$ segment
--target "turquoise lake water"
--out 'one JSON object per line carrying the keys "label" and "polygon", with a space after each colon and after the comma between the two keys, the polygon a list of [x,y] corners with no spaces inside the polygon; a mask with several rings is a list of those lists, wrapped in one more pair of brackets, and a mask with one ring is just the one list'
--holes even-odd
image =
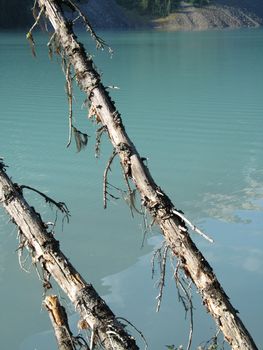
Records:
{"label": "turquoise lake water", "polygon": [[[144,32],[101,33],[114,50],[112,59],[106,52],[95,52],[93,43],[83,33],[80,38],[94,54],[94,59],[106,85],[119,86],[110,92],[121,112],[126,129],[143,157],[148,157],[148,165],[155,180],[169,196],[178,208],[215,239],[213,246],[192,233],[195,241],[213,267],[227,293],[259,347],[263,349],[263,301],[263,91],[263,29],[249,30],[164,33]],[[162,244],[162,238],[157,228],[148,234],[143,249],[142,219],[138,217],[132,218],[127,205],[121,200],[110,202],[107,210],[103,210],[102,191],[102,179],[105,166],[112,151],[111,146],[105,136],[102,143],[100,160],[95,158],[96,125],[87,119],[87,111],[82,106],[85,97],[75,87],[74,116],[76,126],[90,136],[87,149],[78,153],[74,144],[67,150],[68,124],[68,112],[64,77],[57,59],[49,60],[46,47],[47,37],[43,34],[36,34],[37,59],[33,58],[23,33],[0,33],[0,99],[1,103],[0,122],[0,155],[8,166],[8,173],[16,182],[34,187],[67,204],[71,212],[71,222],[62,226],[58,220],[55,237],[60,240],[62,249],[82,275],[89,281],[110,305],[115,314],[127,318],[143,332],[152,350],[164,350],[166,344],[187,345],[189,321],[178,299],[172,272],[168,273],[161,311],[156,313],[156,303],[158,274],[151,280],[151,260],[154,250]],[[1,348],[15,350],[56,349],[47,313],[42,307],[42,286],[28,259],[25,264],[31,273],[20,271],[16,249],[18,245],[16,230],[1,209],[0,214],[0,320]],[[203,308],[197,293],[193,288],[195,314],[193,349],[214,335],[216,327]],[[26,198],[42,213],[46,221],[54,220],[55,215],[39,197],[25,191]],[[126,188],[116,160],[109,178],[112,184]],[[72,307],[68,304],[72,328],[78,319]],[[55,287],[54,293],[59,294],[59,289]]]}

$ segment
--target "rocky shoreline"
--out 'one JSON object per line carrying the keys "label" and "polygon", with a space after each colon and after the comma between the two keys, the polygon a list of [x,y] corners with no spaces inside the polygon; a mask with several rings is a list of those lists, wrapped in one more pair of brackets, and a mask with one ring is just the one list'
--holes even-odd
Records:
{"label": "rocky shoreline", "polygon": [[181,6],[176,12],[171,14],[167,17],[153,20],[153,26],[155,29],[172,31],[181,30],[198,30],[230,28],[251,27],[258,27],[263,25],[263,21],[262,5],[259,6],[258,11],[250,7],[245,7],[246,3],[241,0],[237,3],[230,1],[215,1],[208,6],[200,7],[195,7],[183,2],[182,1]]}
{"label": "rocky shoreline", "polygon": [[[115,0],[90,0],[85,4],[82,3],[81,8],[87,15],[92,25],[97,29],[112,30],[147,29],[171,31],[188,30],[198,30],[246,27],[258,27],[263,25],[263,0],[211,0],[211,4],[206,6],[200,7],[192,6],[182,1],[180,6],[177,11],[164,18],[160,18],[150,19],[128,11],[117,4]],[[16,20],[14,8],[16,3],[7,3],[9,6],[4,6],[0,15],[0,29],[22,29],[29,28],[33,22],[32,14],[30,12],[29,0],[25,4],[23,15],[20,20]]]}
{"label": "rocky shoreline", "polygon": [[88,14],[91,22],[95,27],[103,29],[136,29],[151,28],[157,30],[177,31],[178,30],[198,30],[246,27],[258,27],[263,25],[263,0],[213,0],[210,5],[202,7],[192,6],[182,1],[180,8],[175,12],[164,18],[153,19],[151,20],[134,15],[134,13],[130,13],[116,4],[115,0],[89,0],[88,4],[83,6]]}

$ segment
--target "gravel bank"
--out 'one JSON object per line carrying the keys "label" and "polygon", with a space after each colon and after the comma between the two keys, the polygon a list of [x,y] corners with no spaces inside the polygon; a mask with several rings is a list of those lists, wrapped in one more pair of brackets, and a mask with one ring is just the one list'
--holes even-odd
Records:
{"label": "gravel bank", "polygon": [[[88,0],[85,5],[81,5],[82,9],[86,12],[90,21],[95,28],[104,29],[141,29],[150,27],[159,30],[203,30],[213,28],[224,28],[229,27],[233,28],[240,27],[255,27],[263,25],[263,0],[213,0],[212,5],[201,8],[190,6],[183,2],[180,9],[166,18],[162,18],[151,21],[128,11],[118,5],[115,0]],[[19,20],[15,17],[15,1],[12,0],[8,5],[4,6],[0,15],[0,28],[9,29],[20,27],[21,28],[28,28],[32,25],[33,20],[30,8],[25,5],[31,1],[25,2],[24,12]]]}
{"label": "gravel bank", "polygon": [[194,7],[183,2],[177,12],[170,15],[168,17],[162,18],[152,21],[153,27],[160,30],[203,30],[215,28],[221,29],[226,28],[253,27],[258,27],[263,25],[263,0],[255,0],[251,1],[243,0],[216,0],[210,5],[203,7]]}

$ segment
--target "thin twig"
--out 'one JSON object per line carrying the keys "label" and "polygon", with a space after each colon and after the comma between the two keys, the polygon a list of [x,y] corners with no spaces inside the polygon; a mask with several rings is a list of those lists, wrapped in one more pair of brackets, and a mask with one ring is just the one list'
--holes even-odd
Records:
{"label": "thin twig", "polygon": [[145,344],[145,350],[148,348],[148,344],[145,337],[144,337],[143,333],[134,326],[131,322],[126,319],[122,317],[116,317],[117,320],[122,320],[124,321],[137,331],[137,332],[141,337],[143,340]]}
{"label": "thin twig", "polygon": [[[39,23],[39,21],[44,11],[44,7],[41,7],[37,17],[35,20],[34,24],[33,24],[28,33],[32,33],[32,32],[34,29]],[[33,8],[34,11],[35,9],[36,1]]]}
{"label": "thin twig", "polygon": [[110,167],[114,159],[117,154],[117,153],[116,149],[114,149],[112,154],[110,158],[104,171],[103,178],[103,197],[104,209],[108,208],[107,207],[107,195],[109,194],[111,196],[107,191],[107,187],[108,183],[107,179],[108,173],[110,169]]}
{"label": "thin twig", "polygon": [[59,210],[64,214],[67,220],[68,223],[69,221],[70,214],[69,210],[64,202],[57,202],[53,199],[42,192],[36,189],[26,185],[21,185],[20,188],[21,190],[25,188],[33,191],[37,193],[43,197],[47,203],[52,204]]}
{"label": "thin twig", "polygon": [[141,246],[142,249],[144,246],[144,245],[146,238],[146,234],[149,232],[151,232],[152,227],[154,223],[154,218],[149,224],[147,214],[147,209],[141,205],[142,219],[142,230],[143,236]]}
{"label": "thin twig", "polygon": [[193,307],[191,294],[190,294],[189,290],[187,290],[183,284],[179,279],[178,282],[180,286],[184,292],[187,297],[187,299],[189,303],[190,320],[190,324],[189,335],[188,342],[186,350],[189,350],[191,346],[192,343],[193,331],[194,324],[193,319]]}
{"label": "thin twig", "polygon": [[121,191],[124,199],[126,203],[128,203],[131,213],[132,217],[134,217],[133,210],[135,210],[138,214],[143,215],[143,213],[136,208],[135,199],[136,201],[136,189],[132,189],[130,185],[128,175],[127,175],[123,166],[121,162],[121,165],[123,170],[123,174],[124,178],[128,191]]}
{"label": "thin twig", "polygon": [[191,229],[207,240],[211,243],[215,242],[214,241],[213,239],[208,236],[197,227],[190,222],[182,213],[174,209],[173,208],[172,212],[179,217],[187,224],[189,225]]}
{"label": "thin twig", "polygon": [[166,263],[168,251],[170,247],[169,246],[165,244],[164,249],[162,255],[162,259],[160,265],[160,280],[158,284],[159,289],[159,293],[157,297],[156,296],[157,303],[156,312],[159,312],[163,295],[164,286],[165,286],[166,267]]}
{"label": "thin twig", "polygon": [[[135,192],[133,192],[130,186],[127,174],[125,172],[123,168],[123,173],[125,181],[126,184],[128,189],[127,194],[127,196],[123,199],[128,203],[130,210],[132,218],[133,216],[134,218],[133,209],[132,210],[133,206],[135,208],[134,200]],[[136,191],[135,189],[134,191]]]}
{"label": "thin twig", "polygon": [[32,13],[35,20],[36,22],[37,18],[37,10],[36,12],[37,4],[38,4],[37,0],[34,0],[34,4],[32,8]]}
{"label": "thin twig", "polygon": [[198,347],[198,350],[205,350],[218,349],[224,350],[225,348],[224,346],[225,340],[223,340],[219,348],[218,337],[221,331],[219,328],[216,332],[217,333],[213,336],[207,341],[200,343]]}
{"label": "thin twig", "polygon": [[68,119],[69,121],[69,134],[67,146],[68,147],[70,146],[72,138],[72,131],[73,127],[72,122],[73,111],[72,106],[72,84],[71,69],[71,65],[72,64],[68,63],[66,69],[65,75],[66,79],[66,90],[68,99],[69,113]]}
{"label": "thin twig", "polygon": [[152,278],[154,277],[155,271],[155,260],[158,259],[159,266],[160,272],[160,279],[158,283],[159,293],[157,297],[156,296],[157,303],[156,312],[159,312],[163,295],[164,285],[165,285],[166,267],[167,256],[170,246],[164,241],[161,246],[161,247],[155,250],[152,257],[151,261],[152,271]]}
{"label": "thin twig", "polygon": [[[193,308],[192,297],[190,289],[190,283],[187,289],[184,285],[184,284],[181,279],[179,275],[180,263],[180,261],[178,261],[176,268],[174,272],[174,276],[178,292],[179,299],[182,303],[184,307],[186,313],[186,315],[189,310],[190,312],[190,318],[189,333],[188,342],[186,350],[190,350],[192,342],[193,332],[194,327],[193,312]],[[185,295],[186,299],[183,297],[180,291],[180,287],[181,289]]]}
{"label": "thin twig", "polygon": [[100,150],[101,138],[104,132],[106,132],[107,128],[107,127],[103,125],[104,126],[101,126],[98,130],[97,128],[96,135],[95,154],[95,157],[98,158],[99,158],[100,154]]}
{"label": "thin twig", "polygon": [[163,241],[161,247],[154,250],[153,255],[151,259],[151,268],[152,266],[151,273],[152,279],[153,279],[155,272],[155,260],[159,259],[158,260],[160,269],[161,267],[161,254],[162,250],[165,246],[166,245],[166,241]]}
{"label": "thin twig", "polygon": [[95,40],[97,49],[104,49],[105,46],[108,47],[109,53],[112,54],[113,52],[113,51],[109,45],[101,38],[98,36],[90,23],[86,15],[84,15],[82,11],[80,9],[73,1],[69,0],[68,1],[78,14],[78,16],[75,20],[74,23],[77,19],[81,18],[85,25],[86,29],[90,34],[93,40],[94,39]]}
{"label": "thin twig", "polygon": [[50,60],[52,60],[53,54],[53,49],[56,36],[56,32],[55,32],[51,35],[50,39],[47,44],[48,50],[48,52]]}
{"label": "thin twig", "polygon": [[24,271],[24,272],[29,273],[31,272],[24,267],[27,260],[29,256],[29,253],[27,256],[22,262],[22,260],[24,249],[27,243],[27,240],[20,228],[19,227],[18,232],[19,244],[17,249],[18,255],[18,259],[20,268]]}
{"label": "thin twig", "polygon": [[[34,29],[38,24],[43,12],[44,12],[44,7],[41,7],[41,8],[38,14],[37,18],[36,18],[34,23],[28,32],[26,36],[26,37],[29,42],[33,56],[36,57],[35,44],[32,32]],[[36,1],[33,8],[33,11],[35,11]]]}

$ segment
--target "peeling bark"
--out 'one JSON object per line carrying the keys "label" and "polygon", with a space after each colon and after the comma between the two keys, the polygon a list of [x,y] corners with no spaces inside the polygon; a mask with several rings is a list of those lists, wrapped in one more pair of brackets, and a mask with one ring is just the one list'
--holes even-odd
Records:
{"label": "peeling bark", "polygon": [[33,263],[38,264],[44,271],[52,276],[69,298],[81,316],[82,323],[86,323],[93,333],[100,341],[105,349],[130,350],[138,350],[135,340],[128,334],[121,323],[117,321],[116,317],[104,301],[97,293],[93,286],[85,281],[81,275],[76,270],[59,248],[59,243],[52,234],[48,232],[39,215],[34,210],[25,200],[20,191],[18,186],[14,185],[4,170],[4,167],[0,160],[0,202],[16,224],[26,239],[24,244],[31,254]]}
{"label": "peeling bark", "polygon": [[158,187],[136,149],[128,136],[122,123],[121,117],[109,95],[100,80],[100,76],[94,67],[92,59],[88,57],[82,44],[78,42],[70,24],[62,12],[58,0],[38,0],[39,7],[44,9],[45,14],[51,23],[56,33],[65,56],[75,71],[75,76],[80,88],[84,91],[91,102],[97,118],[107,129],[109,137],[115,150],[119,155],[125,175],[134,182],[141,196],[142,203],[148,210],[160,227],[167,242],[170,246],[174,254],[181,262],[186,274],[191,278],[197,288],[205,306],[223,333],[225,338],[233,349],[257,349],[256,345],[234,309],[209,264],[193,242],[190,237],[181,218],[173,212],[175,208],[168,196]]}

